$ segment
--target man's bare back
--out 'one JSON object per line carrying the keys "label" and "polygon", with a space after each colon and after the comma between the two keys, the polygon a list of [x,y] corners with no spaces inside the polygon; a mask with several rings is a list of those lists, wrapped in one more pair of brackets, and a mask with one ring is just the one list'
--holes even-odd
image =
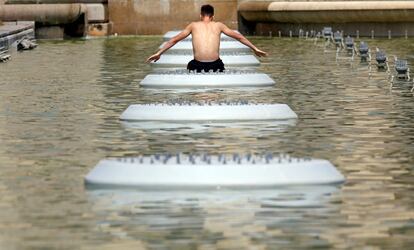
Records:
{"label": "man's bare back", "polygon": [[[219,59],[220,37],[222,32],[223,33],[235,39],[251,48],[257,56],[267,56],[266,52],[260,50],[241,34],[230,29],[222,23],[213,21],[214,13],[214,8],[211,15],[203,13],[203,6],[202,9],[200,17],[200,21],[189,24],[184,30],[174,37],[169,40],[158,52],[147,59],[147,62],[155,61],[156,62],[164,52],[191,34],[192,36],[192,40],[194,59],[199,62],[213,62]],[[208,5],[209,9],[214,7]]]}
{"label": "man's bare back", "polygon": [[213,21],[209,22],[198,21],[200,22],[194,22],[190,25],[191,29],[193,50],[194,58],[199,61],[214,61],[219,59],[220,37],[222,31],[219,23]]}

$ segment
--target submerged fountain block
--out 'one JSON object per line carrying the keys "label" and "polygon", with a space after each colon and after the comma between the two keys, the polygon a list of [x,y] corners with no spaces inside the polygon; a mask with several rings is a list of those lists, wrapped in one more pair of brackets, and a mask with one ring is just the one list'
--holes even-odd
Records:
{"label": "submerged fountain block", "polygon": [[[167,67],[172,68],[176,67],[179,68],[186,68],[187,64],[193,59],[193,55],[190,54],[186,55],[170,55],[166,54],[161,56],[157,62],[152,62],[150,66],[163,68]],[[224,63],[225,67],[259,67],[260,63],[255,56],[251,55],[222,55],[220,57]]]}
{"label": "submerged fountain block", "polygon": [[17,44],[17,49],[18,51],[27,50],[31,50],[37,47],[38,45],[32,40],[26,37],[24,37],[24,38],[18,41]]}
{"label": "submerged fountain block", "polygon": [[287,156],[279,155],[275,156],[271,155],[258,156],[254,155],[183,155],[163,155],[143,156],[132,158],[105,159],[100,161],[90,173],[85,178],[86,185],[103,186],[136,186],[160,188],[165,187],[180,187],[203,186],[209,187],[226,186],[267,186],[290,185],[305,185],[334,184],[344,182],[344,177],[328,160],[293,158]]}
{"label": "submerged fountain block", "polygon": [[9,60],[10,60],[11,56],[9,55],[7,50],[2,50],[5,48],[0,48],[0,62],[5,62]]}
{"label": "submerged fountain block", "polygon": [[[251,49],[245,45],[239,42],[235,41],[222,41],[220,44],[220,51],[223,52],[238,52],[247,53],[251,52]],[[172,52],[183,53],[188,53],[193,51],[192,41],[183,41],[176,44],[168,50]],[[159,47],[161,48],[166,44],[164,43]]]}
{"label": "submerged fountain block", "polygon": [[276,83],[266,74],[260,73],[250,73],[238,71],[229,71],[221,73],[220,72],[212,73],[214,72],[206,73],[191,73],[187,71],[183,72],[172,73],[162,74],[163,73],[155,74],[148,74],[140,83],[140,85],[146,87],[190,87],[247,87],[272,86]]}
{"label": "submerged fountain block", "polygon": [[333,33],[332,28],[333,27],[324,27],[322,31],[322,33],[325,39],[329,39],[331,38]]}
{"label": "submerged fountain block", "polygon": [[296,119],[297,117],[296,113],[292,111],[288,105],[284,104],[252,104],[240,102],[236,103],[195,103],[179,102],[171,104],[170,103],[162,104],[140,104],[130,105],[121,115],[119,119],[129,121],[231,121],[235,120],[240,121],[265,120],[277,120]]}
{"label": "submerged fountain block", "polygon": [[375,59],[377,63],[377,67],[379,68],[383,68],[387,67],[387,57],[385,53],[385,52],[378,50],[377,50]]}
{"label": "submerged fountain block", "polygon": [[359,52],[361,56],[367,57],[369,52],[369,48],[367,43],[362,41],[361,42],[359,48]]}
{"label": "submerged fountain block", "polygon": [[342,33],[338,31],[334,33],[333,38],[334,41],[337,46],[338,44],[338,46],[342,44],[343,38]]}
{"label": "submerged fountain block", "polygon": [[354,48],[354,39],[352,37],[348,36],[345,39],[345,45],[347,50],[353,50]]}
{"label": "submerged fountain block", "polygon": [[407,60],[402,60],[398,59],[397,61],[396,59],[395,66],[395,70],[397,71],[398,75],[404,75],[404,77],[407,73],[409,68],[408,69],[408,64]]}
{"label": "submerged fountain block", "polygon": [[359,53],[361,60],[361,62],[368,62],[366,61],[371,60],[371,57],[369,47],[367,43],[361,40],[359,48]]}

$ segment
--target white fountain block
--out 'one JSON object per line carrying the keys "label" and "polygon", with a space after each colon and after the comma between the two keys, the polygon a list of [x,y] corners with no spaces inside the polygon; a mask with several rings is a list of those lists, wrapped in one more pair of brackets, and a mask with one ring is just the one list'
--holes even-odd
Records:
{"label": "white fountain block", "polygon": [[[178,30],[174,30],[176,31],[169,31],[166,33],[165,33],[163,37],[164,41],[168,41],[169,40],[180,33],[182,31]],[[222,33],[221,36],[221,41],[234,41],[234,39]],[[192,35],[191,34],[183,40],[187,41],[191,41],[192,39]],[[238,32],[237,30],[234,31]]]}
{"label": "white fountain block", "polygon": [[231,71],[220,73],[221,72],[213,73],[189,73],[186,71],[184,72],[150,74],[145,77],[140,83],[141,86],[146,87],[174,87],[172,88],[181,87],[254,87],[273,86],[276,82],[266,74],[260,73],[250,73],[238,71]]}
{"label": "white fountain block", "polygon": [[[157,62],[151,62],[151,66],[156,67],[163,67],[163,68],[167,67],[174,68],[174,67],[179,68],[186,68],[188,63],[193,59],[193,55],[190,54],[186,55],[181,55],[163,54]],[[251,55],[224,55],[220,57],[226,67],[259,67],[260,63],[255,56]]]}
{"label": "white fountain block", "polygon": [[[232,52],[247,53],[251,52],[251,49],[245,45],[239,42],[235,41],[222,41],[220,44],[220,52],[225,52],[230,53]],[[169,49],[168,51],[179,53],[189,53],[193,52],[193,48],[192,43],[191,41],[181,41]],[[161,48],[166,44],[164,43],[159,47]]]}
{"label": "white fountain block", "polygon": [[85,178],[86,185],[116,186],[171,187],[177,186],[181,187],[200,186],[270,186],[293,185],[313,185],[343,183],[345,178],[328,160],[292,158],[288,156],[241,156],[237,155],[229,156],[216,156],[202,155],[198,156],[188,155],[179,155],[173,156],[165,155],[145,156],[134,158],[106,159],[100,161],[92,171]]}
{"label": "white fountain block", "polygon": [[131,105],[121,114],[120,119],[127,121],[231,121],[235,120],[240,121],[265,120],[277,120],[296,119],[297,117],[296,113],[290,109],[289,105],[283,104],[199,104],[187,104],[175,103],[173,104],[139,104]]}

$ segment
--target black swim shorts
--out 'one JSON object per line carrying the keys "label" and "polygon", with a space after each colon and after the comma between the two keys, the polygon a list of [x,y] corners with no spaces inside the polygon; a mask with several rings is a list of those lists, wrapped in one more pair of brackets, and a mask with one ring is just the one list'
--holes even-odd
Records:
{"label": "black swim shorts", "polygon": [[211,69],[213,72],[220,71],[218,72],[222,72],[225,70],[224,65],[221,59],[217,59],[216,61],[210,62],[201,62],[194,59],[188,63],[187,68],[187,69],[191,71],[195,71],[199,73],[204,70],[204,72],[209,72]]}

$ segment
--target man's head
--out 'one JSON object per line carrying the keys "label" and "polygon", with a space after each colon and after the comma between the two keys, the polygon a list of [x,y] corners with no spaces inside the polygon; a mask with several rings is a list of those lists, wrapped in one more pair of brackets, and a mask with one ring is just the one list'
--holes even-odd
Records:
{"label": "man's head", "polygon": [[207,5],[203,5],[201,8],[201,12],[200,15],[202,18],[205,17],[209,17],[211,19],[214,15],[214,7],[208,4]]}

